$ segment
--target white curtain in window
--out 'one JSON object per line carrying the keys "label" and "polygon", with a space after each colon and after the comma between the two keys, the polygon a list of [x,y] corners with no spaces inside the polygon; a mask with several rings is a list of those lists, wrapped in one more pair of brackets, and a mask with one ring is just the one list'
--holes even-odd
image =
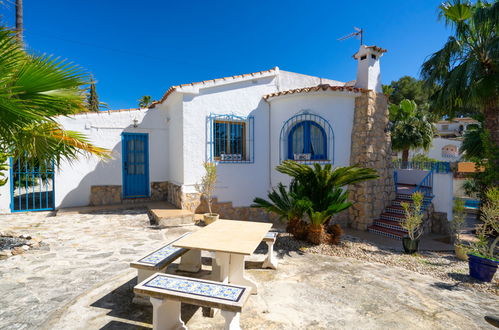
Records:
{"label": "white curtain in window", "polygon": [[297,154],[304,153],[304,125],[300,125],[294,130],[292,140],[292,148],[293,154]]}
{"label": "white curtain in window", "polygon": [[322,132],[320,128],[314,125],[310,125],[310,133],[311,153],[314,155],[325,155],[324,144]]}

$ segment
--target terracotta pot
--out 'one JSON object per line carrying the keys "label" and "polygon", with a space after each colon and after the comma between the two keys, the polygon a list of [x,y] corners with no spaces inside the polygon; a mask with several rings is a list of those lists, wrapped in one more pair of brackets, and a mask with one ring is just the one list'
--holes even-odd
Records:
{"label": "terracotta pot", "polygon": [[469,257],[468,259],[467,251],[466,247],[460,244],[456,244],[454,245],[455,253],[457,258],[464,261],[468,261]]}
{"label": "terracotta pot", "polygon": [[203,215],[203,219],[206,225],[208,225],[218,220],[219,218],[219,214],[213,213],[206,213],[204,214]]}

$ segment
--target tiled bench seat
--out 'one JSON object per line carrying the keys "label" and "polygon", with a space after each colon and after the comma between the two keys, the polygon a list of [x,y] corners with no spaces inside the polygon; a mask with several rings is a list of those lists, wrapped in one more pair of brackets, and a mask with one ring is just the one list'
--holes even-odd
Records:
{"label": "tiled bench seat", "polygon": [[273,253],[273,246],[277,238],[278,234],[278,232],[269,231],[266,235],[263,240],[266,243],[268,247],[268,251],[265,259],[262,266],[264,268],[268,268],[277,269],[278,260],[275,257]]}
{"label": "tiled bench seat", "polygon": [[150,296],[150,300],[153,306],[153,329],[157,330],[162,329],[187,329],[184,323],[181,319],[181,302],[204,307],[217,308],[221,309],[221,313],[225,320],[225,329],[235,330],[240,328],[239,320],[242,308],[251,293],[251,287],[227,284],[206,280],[191,278],[160,273],[156,273],[140,283],[133,289],[136,294]]}
{"label": "tiled bench seat", "polygon": [[[157,272],[164,272],[167,266],[174,262],[177,258],[181,257],[181,261],[178,269],[182,271],[193,272],[198,272],[201,268],[201,251],[197,250],[191,250],[183,248],[174,247],[173,243],[190,234],[190,232],[182,235],[159,249],[156,250],[135,262],[131,262],[130,266],[137,269],[137,275],[138,279],[137,282],[140,283],[148,277]],[[136,296],[133,301],[141,304],[140,298]]]}

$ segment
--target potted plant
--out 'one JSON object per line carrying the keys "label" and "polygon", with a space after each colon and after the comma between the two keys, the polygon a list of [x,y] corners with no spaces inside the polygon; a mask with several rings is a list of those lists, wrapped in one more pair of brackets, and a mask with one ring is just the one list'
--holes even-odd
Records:
{"label": "potted plant", "polygon": [[[495,187],[490,189],[485,193],[486,201],[481,209],[481,216],[482,224],[476,229],[477,241],[471,244],[471,250],[468,254],[469,260],[469,266],[470,276],[481,281],[487,282],[491,282],[499,264],[499,257],[496,251],[496,247],[499,241],[499,235],[496,234],[499,232],[499,188]],[[495,237],[489,238],[495,234]]]}
{"label": "potted plant", "polygon": [[463,245],[461,240],[460,235],[465,223],[465,202],[460,199],[455,199],[454,203],[453,212],[453,218],[450,224],[454,240],[454,245],[455,253],[457,258],[464,261],[468,261],[467,250],[468,252],[467,246]]}
{"label": "potted plant", "polygon": [[405,211],[406,216],[404,220],[401,224],[402,228],[406,229],[409,235],[402,239],[404,251],[408,254],[412,254],[418,251],[419,243],[419,239],[423,232],[422,227],[423,218],[423,214],[421,210],[424,196],[421,192],[416,192],[411,195],[412,201],[412,205],[405,202],[401,204]]}
{"label": "potted plant", "polygon": [[201,197],[204,197],[207,203],[209,213],[204,213],[203,217],[205,224],[210,224],[214,222],[219,219],[219,214],[212,212],[212,198],[217,178],[217,174],[216,165],[210,162],[205,162],[203,165],[205,170],[205,174],[201,179],[201,183],[196,185],[196,190],[200,193]]}

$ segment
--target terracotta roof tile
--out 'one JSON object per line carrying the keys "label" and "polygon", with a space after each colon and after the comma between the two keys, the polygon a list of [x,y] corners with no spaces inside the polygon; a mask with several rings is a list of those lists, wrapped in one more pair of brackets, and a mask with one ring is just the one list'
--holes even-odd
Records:
{"label": "terracotta roof tile", "polygon": [[322,84],[317,86],[300,88],[284,91],[277,92],[265,95],[263,98],[266,100],[273,97],[281,96],[290,94],[305,93],[320,91],[325,91],[329,90],[334,91],[343,91],[357,93],[364,93],[368,91],[366,89],[358,88],[350,86],[332,86],[328,84]]}

